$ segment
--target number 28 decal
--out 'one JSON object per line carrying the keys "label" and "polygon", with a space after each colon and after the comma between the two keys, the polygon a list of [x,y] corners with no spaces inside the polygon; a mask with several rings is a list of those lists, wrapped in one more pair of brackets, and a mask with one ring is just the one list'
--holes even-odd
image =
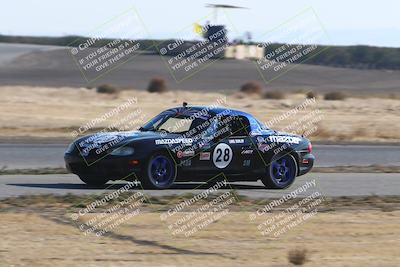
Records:
{"label": "number 28 decal", "polygon": [[216,167],[222,169],[228,166],[231,161],[233,157],[233,153],[231,147],[224,143],[219,143],[215,148],[213,154],[213,162]]}

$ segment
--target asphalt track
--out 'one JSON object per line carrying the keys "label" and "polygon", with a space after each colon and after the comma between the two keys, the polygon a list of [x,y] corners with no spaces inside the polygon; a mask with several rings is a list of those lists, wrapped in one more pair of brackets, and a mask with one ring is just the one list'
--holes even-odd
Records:
{"label": "asphalt track", "polygon": [[[297,179],[296,183],[289,189],[281,191],[271,190],[265,190],[260,182],[234,183],[225,189],[237,189],[238,194],[254,198],[279,197],[309,181],[316,180],[316,190],[326,196],[351,196],[374,195],[400,195],[400,174],[396,173],[310,173]],[[89,187],[83,184],[77,176],[70,174],[65,175],[0,175],[0,198],[36,194],[95,194],[103,192],[110,192],[124,185],[123,181],[111,183],[111,188],[97,187]],[[384,165],[400,165],[399,147],[395,146],[337,145],[314,145],[314,153],[317,158],[316,166],[367,165],[375,164]],[[67,144],[0,144],[0,165],[5,166],[9,169],[20,168],[58,167],[63,166],[63,153]],[[200,186],[201,190],[208,188],[197,183],[176,184],[172,189],[163,191],[147,190],[146,193],[153,196],[180,194],[200,191],[195,189]]]}
{"label": "asphalt track", "polygon": [[[400,146],[380,145],[373,146],[371,145],[313,145],[313,153],[317,158],[315,166],[322,167],[326,167],[352,165],[362,166],[375,165],[393,165],[400,166]],[[5,167],[9,169],[52,167],[60,167],[64,166],[63,155],[68,144],[33,144],[29,143],[11,144],[4,143],[0,145],[0,168]]]}
{"label": "asphalt track", "polygon": [[[235,189],[237,194],[247,196],[253,198],[278,198],[302,186],[308,182],[315,180],[315,186],[311,186],[298,196],[307,196],[312,193],[317,192],[324,196],[330,197],[345,196],[365,196],[378,195],[383,196],[396,195],[400,195],[400,174],[396,173],[388,173],[384,174],[376,173],[347,173],[343,174],[327,173],[311,173],[297,178],[295,183],[288,189],[284,190],[266,190],[260,182],[248,182],[232,183],[220,189],[223,193],[228,190]],[[0,198],[25,195],[48,194],[52,194],[63,195],[69,193],[77,195],[109,193],[127,184],[122,182],[117,182],[111,183],[104,187],[90,187],[82,183],[77,176],[70,174],[65,175],[6,175],[0,176]],[[179,195],[191,193],[198,193],[210,187],[199,183],[180,183],[167,190],[144,190],[144,194],[150,196]],[[139,186],[130,190],[142,190],[139,184]]]}

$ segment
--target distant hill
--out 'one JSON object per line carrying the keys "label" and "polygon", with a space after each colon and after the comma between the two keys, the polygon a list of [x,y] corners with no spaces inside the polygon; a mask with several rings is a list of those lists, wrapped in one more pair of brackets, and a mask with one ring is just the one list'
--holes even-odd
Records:
{"label": "distant hill", "polygon": [[[396,70],[400,69],[400,48],[390,48],[359,45],[355,46],[320,46],[317,48],[323,52],[308,58],[304,61],[296,63],[305,63],[309,64],[336,67],[363,69],[383,69]],[[75,46],[89,38],[80,36],[48,37],[16,36],[0,35],[0,43],[18,43],[63,46]],[[141,46],[144,49],[157,53],[157,51],[154,45],[170,40],[140,40]],[[96,42],[95,46],[100,47],[112,41],[111,39],[103,39]],[[268,47],[267,53],[283,44],[273,44]]]}

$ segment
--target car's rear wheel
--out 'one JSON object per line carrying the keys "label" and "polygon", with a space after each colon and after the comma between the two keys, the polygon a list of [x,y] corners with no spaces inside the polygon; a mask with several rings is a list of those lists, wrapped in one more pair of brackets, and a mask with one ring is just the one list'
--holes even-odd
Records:
{"label": "car's rear wheel", "polygon": [[176,164],[174,162],[171,157],[164,153],[156,153],[151,156],[147,162],[147,166],[142,177],[141,182],[144,188],[155,189],[166,189],[170,187],[174,182],[176,178],[177,174]]}
{"label": "car's rear wheel", "polygon": [[263,183],[267,188],[272,189],[283,189],[289,187],[294,181],[297,175],[297,163],[295,158],[290,154],[285,154],[283,155],[276,155],[272,158],[270,163],[266,169],[266,175],[261,179]]}
{"label": "car's rear wheel", "polygon": [[79,178],[85,183],[92,186],[98,186],[106,184],[109,180],[109,179],[102,177],[95,176],[83,175],[79,175]]}

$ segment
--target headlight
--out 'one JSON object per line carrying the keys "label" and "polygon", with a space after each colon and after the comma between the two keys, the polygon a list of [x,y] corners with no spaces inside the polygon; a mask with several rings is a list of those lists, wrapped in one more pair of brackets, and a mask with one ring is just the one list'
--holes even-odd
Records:
{"label": "headlight", "polygon": [[75,146],[75,145],[74,141],[73,143],[69,144],[65,152],[66,153],[70,153],[74,150]]}
{"label": "headlight", "polygon": [[134,153],[134,149],[131,147],[120,147],[115,149],[109,154],[116,156],[123,156],[132,155]]}

